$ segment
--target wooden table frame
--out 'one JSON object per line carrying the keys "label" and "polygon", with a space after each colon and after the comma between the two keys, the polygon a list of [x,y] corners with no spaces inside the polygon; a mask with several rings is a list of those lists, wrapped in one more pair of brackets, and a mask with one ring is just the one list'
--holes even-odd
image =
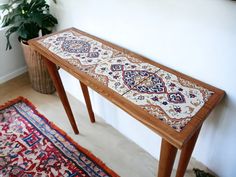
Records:
{"label": "wooden table frame", "polygon": [[183,177],[188,164],[202,125],[204,121],[215,106],[220,102],[224,95],[224,91],[183,74],[150,60],[149,59],[118,46],[86,33],[74,28],[70,28],[63,31],[72,30],[78,32],[93,39],[131,56],[135,57],[147,63],[151,64],[176,75],[182,78],[190,81],[214,92],[214,93],[196,115],[192,119],[181,132],[177,132],[172,128],[158,119],[153,119],[153,116],[149,114],[138,106],[124,98],[114,91],[100,83],[95,79],[80,71],[74,66],[63,60],[55,54],[51,52],[36,41],[42,38],[37,38],[29,41],[30,46],[32,47],[43,56],[43,59],[47,67],[68,117],[75,134],[79,133],[77,126],[68,101],[64,88],[57,69],[57,66],[59,66],[79,80],[83,92],[91,123],[96,122],[92,108],[87,86],[94,90],[106,98],[136,119],[151,129],[162,137],[158,177],[169,177],[171,174],[176,155],[178,148],[181,152],[176,175],[178,177]]}

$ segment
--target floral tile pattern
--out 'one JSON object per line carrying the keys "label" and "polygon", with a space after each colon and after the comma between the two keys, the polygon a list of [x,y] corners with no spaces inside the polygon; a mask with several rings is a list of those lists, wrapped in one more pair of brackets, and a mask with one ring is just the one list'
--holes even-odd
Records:
{"label": "floral tile pattern", "polygon": [[143,62],[139,60],[107,46],[101,43],[90,38],[74,32],[70,31],[66,32],[60,33],[39,41],[42,45],[49,49],[52,52],[76,67],[81,71],[86,73],[104,84],[121,95],[127,92],[131,88],[139,83],[149,77],[149,72],[157,72],[159,68]]}
{"label": "floral tile pattern", "polygon": [[123,57],[115,57],[117,58],[113,58],[103,61],[102,61],[93,68],[87,71],[86,70],[87,74],[93,77],[98,80],[102,81],[104,85],[106,85],[113,90],[122,95],[137,85],[141,82],[149,77],[149,73],[154,72],[156,72],[160,69],[147,63],[140,62],[139,60],[130,60],[129,58]]}
{"label": "floral tile pattern", "polygon": [[124,96],[125,98],[144,109],[152,115],[168,124],[178,132],[180,132],[191,119],[201,108],[213,93],[208,90],[188,81],[178,77],[157,67],[130,56],[93,39],[72,30],[68,30],[37,41],[42,45],[61,58],[77,68],[81,71],[89,75],[119,94]]}
{"label": "floral tile pattern", "polygon": [[67,31],[69,32],[64,32],[54,35],[48,37],[44,39],[37,41],[40,43],[49,50],[63,59],[74,65],[76,64],[79,68],[79,69],[83,69],[84,67],[88,67],[96,64],[100,61],[112,57],[113,53],[113,49],[112,49],[107,46],[105,46],[101,43],[91,39],[91,38],[82,35],[71,31]]}
{"label": "floral tile pattern", "polygon": [[170,73],[160,69],[157,73],[153,73],[150,77],[134,87],[130,91],[123,95],[127,99],[136,104],[140,106],[154,116],[165,122],[177,131],[180,132],[183,128],[200,109],[208,99],[213,93],[213,92],[198,86],[188,81],[178,77]]}

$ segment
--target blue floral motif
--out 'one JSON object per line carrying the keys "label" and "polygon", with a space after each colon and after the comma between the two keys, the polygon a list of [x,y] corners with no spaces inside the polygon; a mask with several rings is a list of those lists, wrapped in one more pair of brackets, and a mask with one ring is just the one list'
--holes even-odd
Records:
{"label": "blue floral motif", "polygon": [[62,49],[65,51],[66,51],[70,53],[88,53],[90,51],[90,47],[91,47],[89,43],[85,41],[81,40],[65,40],[62,45]]}
{"label": "blue floral motif", "polygon": [[99,53],[97,52],[90,52],[89,54],[88,52],[88,57],[91,58],[95,58],[99,57]]}
{"label": "blue floral motif", "polygon": [[123,65],[119,64],[112,64],[111,66],[111,70],[114,71],[122,71],[123,69]]}
{"label": "blue floral motif", "polygon": [[156,96],[155,96],[151,98],[153,101],[159,101],[158,97]]}
{"label": "blue floral motif", "polygon": [[[130,89],[135,90],[141,93],[146,93],[150,94],[157,93],[157,94],[164,93],[166,92],[166,88],[164,83],[161,78],[154,74],[147,71],[131,70],[126,70],[128,71],[124,71],[123,78],[125,86],[126,84]],[[140,82],[143,81],[148,78],[149,84],[146,84],[146,82]],[[147,77],[150,76],[149,78]],[[138,77],[138,81],[137,79]]]}
{"label": "blue floral motif", "polygon": [[144,100],[146,98],[144,96],[140,95],[138,97],[139,100]]}
{"label": "blue floral motif", "polygon": [[185,99],[183,95],[179,92],[175,93],[168,93],[168,98],[169,102],[176,103],[185,103]]}
{"label": "blue floral motif", "polygon": [[179,107],[175,107],[174,110],[179,113],[181,113],[181,108]]}
{"label": "blue floral motif", "polygon": [[195,98],[197,96],[194,94],[190,94],[192,93],[189,94],[190,98]]}

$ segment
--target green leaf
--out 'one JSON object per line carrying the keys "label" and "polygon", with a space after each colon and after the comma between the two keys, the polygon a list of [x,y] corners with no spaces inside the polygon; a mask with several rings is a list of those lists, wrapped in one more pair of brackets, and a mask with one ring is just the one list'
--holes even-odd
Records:
{"label": "green leaf", "polygon": [[47,5],[45,0],[38,0],[36,1],[31,1],[30,6],[29,12],[32,13],[30,12],[35,12],[40,10],[40,11],[49,6]]}
{"label": "green leaf", "polygon": [[3,26],[3,27],[8,26],[11,24],[14,24],[16,22],[16,18],[19,17],[20,13],[19,12],[15,12],[13,13],[9,13],[9,14],[4,16],[2,20]]}
{"label": "green leaf", "polygon": [[52,15],[50,14],[49,10],[49,6],[46,2],[45,0],[30,0],[32,1],[24,0],[9,0],[9,1],[8,5],[3,7],[6,10],[7,14],[3,17],[2,22],[3,20],[3,26],[6,26],[13,25],[14,28],[13,28],[7,32],[6,33],[7,41],[8,41],[7,45],[7,49],[10,49],[11,47],[9,40],[10,39],[10,35],[15,32],[18,34],[20,40],[28,40],[38,36],[40,30],[42,30],[42,34],[44,35],[52,32],[53,27],[58,23],[57,19]]}
{"label": "green leaf", "polygon": [[38,37],[39,32],[40,28],[36,25],[38,24],[28,23],[22,23],[19,27],[17,31],[18,34],[21,40],[25,40],[26,41],[33,38]]}
{"label": "green leaf", "polygon": [[18,29],[18,27],[16,26],[12,26],[14,27],[10,27],[6,32],[5,35],[7,39],[6,50],[7,50],[10,49],[8,50],[12,49],[12,47],[10,43],[10,38],[11,34],[17,31]]}
{"label": "green leaf", "polygon": [[9,7],[8,4],[3,4],[1,5],[0,6],[0,10],[3,10],[8,8]]}
{"label": "green leaf", "polygon": [[197,177],[216,177],[202,170],[195,168],[193,170],[196,176]]}

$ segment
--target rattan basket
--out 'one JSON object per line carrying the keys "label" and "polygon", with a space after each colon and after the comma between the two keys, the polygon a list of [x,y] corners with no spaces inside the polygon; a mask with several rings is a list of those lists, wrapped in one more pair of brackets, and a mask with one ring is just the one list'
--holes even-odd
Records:
{"label": "rattan basket", "polygon": [[44,63],[42,59],[42,56],[30,47],[30,46],[23,43],[21,43],[25,59],[27,66],[32,88],[37,91],[44,94],[51,94],[55,92],[55,88],[52,81],[50,76]]}

